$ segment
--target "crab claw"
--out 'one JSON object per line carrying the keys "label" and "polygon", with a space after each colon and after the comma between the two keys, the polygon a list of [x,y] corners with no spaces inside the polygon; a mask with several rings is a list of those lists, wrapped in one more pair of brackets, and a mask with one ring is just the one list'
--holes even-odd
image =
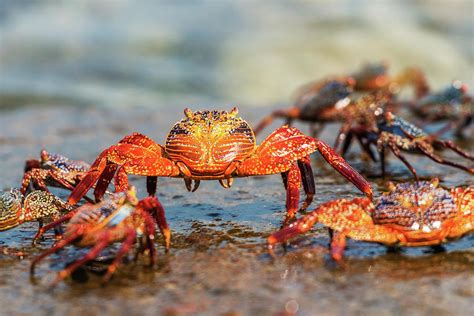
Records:
{"label": "crab claw", "polygon": [[319,151],[325,160],[338,172],[352,183],[371,200],[373,199],[373,194],[371,186],[367,180],[355,170],[338,154],[326,143],[320,140],[315,139],[316,145]]}

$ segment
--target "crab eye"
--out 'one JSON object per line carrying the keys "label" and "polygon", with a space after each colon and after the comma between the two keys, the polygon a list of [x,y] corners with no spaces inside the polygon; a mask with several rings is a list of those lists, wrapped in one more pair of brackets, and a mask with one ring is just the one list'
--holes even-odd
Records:
{"label": "crab eye", "polygon": [[187,108],[185,108],[184,111],[185,116],[190,119],[194,118],[193,117],[193,111],[191,109]]}

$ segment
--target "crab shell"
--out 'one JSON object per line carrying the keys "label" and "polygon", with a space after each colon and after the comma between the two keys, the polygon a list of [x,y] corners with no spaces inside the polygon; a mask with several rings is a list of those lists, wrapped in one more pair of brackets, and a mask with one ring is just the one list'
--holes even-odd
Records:
{"label": "crab shell", "polygon": [[392,186],[390,192],[381,197],[375,205],[367,198],[358,198],[351,200],[342,199],[326,202],[309,214],[270,236],[268,242],[270,247],[287,240],[311,229],[314,224],[320,223],[332,229],[334,233],[331,244],[332,257],[337,260],[341,259],[345,245],[345,237],[370,242],[375,242],[391,246],[424,246],[441,244],[451,239],[456,239],[474,231],[474,188],[454,188],[449,191],[438,187],[438,178],[431,181],[423,181]]}

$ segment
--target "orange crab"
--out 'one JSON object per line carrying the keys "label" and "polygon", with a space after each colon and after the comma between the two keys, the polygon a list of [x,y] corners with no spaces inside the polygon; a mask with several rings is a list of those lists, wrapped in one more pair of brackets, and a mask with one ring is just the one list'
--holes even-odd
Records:
{"label": "orange crab", "polygon": [[161,146],[146,136],[137,133],[127,136],[116,144],[103,151],[69,197],[69,203],[76,204],[96,182],[97,184],[94,193],[97,200],[101,198],[110,182],[114,179],[116,191],[125,191],[128,186],[127,174],[143,175],[147,177],[147,188],[150,195],[156,194],[156,177],[172,177],[183,178],[189,191],[195,191],[201,180],[218,180],[225,189],[232,185],[233,178],[274,174],[282,174],[287,193],[286,203],[287,213],[285,223],[292,219],[298,208],[300,187],[302,183],[307,196],[302,208],[306,208],[312,200],[314,193],[314,180],[311,169],[309,155],[318,150],[330,165],[371,198],[372,194],[370,184],[327,144],[321,141],[302,134],[298,129],[285,126],[279,128],[266,138],[261,145],[257,146],[254,133],[246,121],[237,116],[238,112],[237,107],[229,111],[193,111],[189,109],[183,110],[186,117],[174,125],[168,135],[165,146]]}
{"label": "orange crab", "polygon": [[358,198],[351,200],[342,199],[328,202],[323,204],[312,212],[286,227],[268,237],[268,243],[270,252],[275,245],[308,231],[318,222],[330,228],[331,234],[331,254],[333,259],[341,261],[346,244],[346,237],[358,240],[381,243],[390,246],[425,246],[438,245],[449,240],[459,238],[474,231],[474,187],[463,188],[457,187],[448,191],[438,186],[439,180],[426,181],[391,185],[390,191],[382,196],[375,205],[368,198]]}

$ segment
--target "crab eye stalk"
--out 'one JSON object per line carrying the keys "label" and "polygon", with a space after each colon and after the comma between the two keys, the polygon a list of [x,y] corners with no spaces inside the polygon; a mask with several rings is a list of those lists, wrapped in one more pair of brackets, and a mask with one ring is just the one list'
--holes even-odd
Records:
{"label": "crab eye stalk", "polygon": [[40,154],[41,160],[43,163],[47,161],[49,158],[49,153],[44,149],[42,149]]}
{"label": "crab eye stalk", "polygon": [[238,113],[238,109],[237,107],[233,107],[229,113],[229,116],[232,117],[236,117]]}
{"label": "crab eye stalk", "polygon": [[184,111],[185,116],[190,119],[192,119],[194,115],[193,116],[193,111],[191,109],[187,108],[185,108]]}

